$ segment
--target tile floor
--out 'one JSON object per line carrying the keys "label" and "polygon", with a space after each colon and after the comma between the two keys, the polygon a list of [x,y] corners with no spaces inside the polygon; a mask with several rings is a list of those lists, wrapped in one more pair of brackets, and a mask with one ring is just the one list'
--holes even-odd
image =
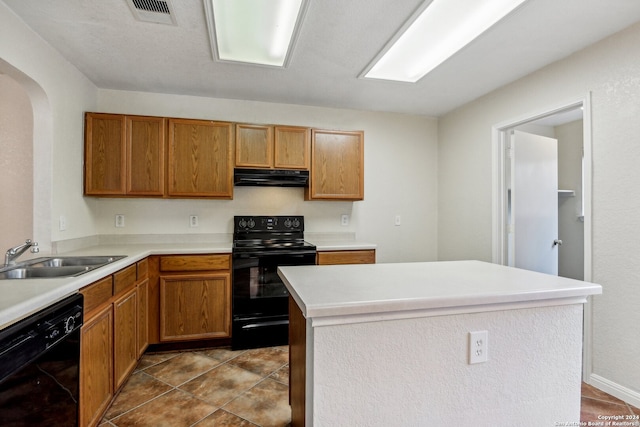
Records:
{"label": "tile floor", "polygon": [[[209,427],[213,426],[266,427],[289,427],[291,413],[288,403],[288,346],[258,349],[235,351],[224,348],[185,352],[146,354],[102,420],[100,427],[152,426],[157,427]],[[607,415],[640,415],[640,410],[583,382],[582,394],[581,419],[583,423],[602,421],[598,416]]]}
{"label": "tile floor", "polygon": [[182,427],[238,426],[243,427],[283,427],[289,425],[291,414],[288,398],[288,346],[232,351],[226,348],[174,353],[146,354],[103,418],[100,427],[127,427],[131,426]]}
{"label": "tile floor", "polygon": [[587,384],[583,383],[582,388],[581,415],[581,420],[583,423],[596,422],[600,422],[604,421],[598,416],[630,416],[629,419],[622,418],[617,421],[621,422],[627,422],[634,426],[640,426],[640,421],[634,417],[640,415],[640,409],[632,406],[598,389]]}

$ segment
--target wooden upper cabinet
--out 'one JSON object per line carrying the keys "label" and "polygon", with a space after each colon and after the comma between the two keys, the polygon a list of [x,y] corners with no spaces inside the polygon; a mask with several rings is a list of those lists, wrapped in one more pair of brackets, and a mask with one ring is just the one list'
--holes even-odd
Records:
{"label": "wooden upper cabinet", "polygon": [[310,162],[310,129],[303,127],[236,124],[235,166],[242,168],[266,168],[308,170]]}
{"label": "wooden upper cabinet", "polygon": [[85,195],[124,195],[126,178],[125,163],[125,115],[87,113],[85,117]]}
{"label": "wooden upper cabinet", "polygon": [[236,124],[235,159],[235,164],[237,167],[260,168],[270,168],[273,164],[273,127],[269,126],[241,124]]}
{"label": "wooden upper cabinet", "polygon": [[308,170],[310,166],[310,162],[311,132],[309,128],[302,127],[282,126],[276,126],[274,129],[275,138],[274,139],[274,168],[281,169],[301,169]]}
{"label": "wooden upper cabinet", "polygon": [[305,190],[305,199],[310,200],[363,200],[364,196],[364,131],[343,131],[321,130],[313,129],[312,134],[312,158],[309,188]]}
{"label": "wooden upper cabinet", "polygon": [[164,173],[165,165],[164,161],[165,149],[166,119],[161,117],[126,116],[127,176],[127,194],[139,196],[164,196]]}
{"label": "wooden upper cabinet", "polygon": [[164,163],[166,124],[165,118],[97,113],[86,113],[85,122],[85,194],[105,196],[164,196]]}
{"label": "wooden upper cabinet", "polygon": [[233,195],[233,173],[232,152],[234,128],[232,124],[228,123],[200,120],[178,119],[169,119],[168,156],[168,176],[167,195],[171,197],[202,197],[231,199]]}

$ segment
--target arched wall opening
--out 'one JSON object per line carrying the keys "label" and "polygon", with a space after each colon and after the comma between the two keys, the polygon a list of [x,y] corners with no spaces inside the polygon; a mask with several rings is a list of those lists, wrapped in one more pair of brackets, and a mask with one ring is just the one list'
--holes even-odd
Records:
{"label": "arched wall opening", "polygon": [[[0,79],[4,92],[0,92],[0,112],[6,116],[0,120],[7,127],[0,132],[0,142],[4,153],[5,144],[12,144],[18,148],[14,153],[17,158],[11,158],[5,153],[1,154],[3,167],[7,158],[7,171],[0,172],[3,187],[10,188],[17,187],[21,189],[14,192],[16,197],[9,203],[5,202],[5,193],[2,193],[2,207],[0,213],[3,222],[0,229],[4,235],[5,230],[15,230],[15,234],[10,234],[0,239],[0,251],[24,242],[24,239],[31,238],[38,242],[42,252],[51,252],[52,169],[53,123],[51,108],[46,94],[40,85],[17,68],[0,58]],[[24,232],[29,234],[21,237]],[[30,155],[30,160],[24,157]]]}

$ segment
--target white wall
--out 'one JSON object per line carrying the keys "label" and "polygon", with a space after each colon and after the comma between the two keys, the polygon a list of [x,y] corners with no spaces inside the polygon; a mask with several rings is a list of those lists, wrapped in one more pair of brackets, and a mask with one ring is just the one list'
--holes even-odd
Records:
{"label": "white wall", "polygon": [[[235,214],[305,214],[309,232],[354,232],[358,239],[379,244],[378,260],[382,262],[398,261],[435,260],[437,249],[437,120],[423,117],[183,96],[98,90],[86,77],[64,59],[0,2],[0,71],[21,84],[29,94],[34,112],[34,236],[46,251],[51,241],[61,241],[98,234],[133,233],[214,233],[231,231],[231,216]],[[86,110],[263,123],[297,124],[334,129],[360,129],[365,131],[365,200],[361,202],[304,202],[300,189],[260,189],[236,188],[234,201],[89,199],[82,196],[83,114]],[[126,214],[126,228],[115,230],[112,217],[117,213]],[[187,217],[191,214],[200,215],[200,227],[196,230],[187,228]],[[340,226],[340,214],[351,214],[351,224],[347,227]],[[67,218],[67,231],[58,230],[60,215]],[[392,224],[396,214],[402,215],[402,225],[397,227]]]}
{"label": "white wall", "polygon": [[603,286],[603,295],[594,297],[593,378],[603,378],[620,391],[640,400],[640,309],[640,197],[636,197],[640,180],[640,145],[638,141],[640,129],[640,23],[628,29],[445,115],[439,122],[439,238],[438,253],[441,260],[470,258],[491,261],[491,214],[492,187],[491,126],[578,99],[591,92],[592,112],[593,176],[593,261],[593,281]]}
{"label": "white wall", "polygon": [[[379,262],[435,260],[437,248],[437,120],[416,116],[210,98],[107,90],[99,90],[98,107],[100,112],[108,112],[258,123],[300,125],[329,129],[365,130],[365,201],[343,202],[304,201],[302,188],[271,188],[235,187],[233,200],[89,199],[98,234],[232,233],[232,215],[251,214],[296,214],[305,216],[306,230],[310,233],[345,232],[355,233],[358,240],[368,241],[378,245],[377,258]],[[124,214],[126,227],[115,229],[114,214]],[[188,215],[199,215],[199,228],[188,228]],[[340,214],[350,214],[350,224],[346,227],[340,225]],[[395,214],[402,216],[402,226],[394,226]]]}
{"label": "white wall", "polygon": [[[82,163],[83,111],[96,108],[97,88],[81,73],[20,20],[0,1],[0,71],[19,83],[28,93],[33,111],[34,195],[34,236],[44,251],[48,250],[52,241],[94,234],[94,226],[91,214],[82,196]],[[58,219],[60,215],[67,215],[69,229],[65,232],[58,231]]]}
{"label": "white wall", "polygon": [[[532,427],[553,426],[560,422],[578,422],[580,414],[580,377],[582,304],[382,321],[312,327],[313,369],[307,370],[307,375],[314,375],[312,389],[314,426],[418,426],[441,427],[472,425],[477,426],[528,426]],[[489,330],[488,362],[468,365],[468,333],[480,330]]]}
{"label": "white wall", "polygon": [[33,115],[30,100],[25,90],[13,79],[5,75],[0,75],[0,154],[0,184],[0,249],[6,249],[22,243],[27,239],[33,239]]}

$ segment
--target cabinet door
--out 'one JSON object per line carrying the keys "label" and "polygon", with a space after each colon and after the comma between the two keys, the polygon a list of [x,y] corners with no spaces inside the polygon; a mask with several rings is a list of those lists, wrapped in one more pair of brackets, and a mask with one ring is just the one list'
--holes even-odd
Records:
{"label": "cabinet door", "polygon": [[138,316],[136,300],[137,294],[137,290],[135,287],[118,299],[114,301],[113,307],[114,315],[114,389],[117,390],[122,384],[136,365],[138,358],[137,333]]}
{"label": "cabinet door", "polygon": [[83,325],[81,331],[80,385],[79,402],[80,406],[79,410],[80,426],[96,426],[110,402],[113,395],[113,329],[112,306],[110,305]]}
{"label": "cabinet door", "polygon": [[231,293],[230,274],[226,273],[160,276],[160,341],[175,341],[229,337],[231,321]]}
{"label": "cabinet door", "polygon": [[268,126],[241,124],[236,124],[236,150],[235,165],[238,167],[261,168],[270,168],[273,164],[273,128]]}
{"label": "cabinet door", "polygon": [[306,199],[333,200],[362,200],[364,196],[364,133],[360,131],[338,131],[312,130],[312,161],[310,183],[310,188],[305,193]]}
{"label": "cabinet door", "polygon": [[169,124],[168,181],[167,190],[168,196],[184,197],[232,198],[233,192],[233,171],[232,156],[233,128],[230,123],[215,122],[198,120],[170,119]]}
{"label": "cabinet door", "polygon": [[149,303],[148,305],[149,297],[149,279],[145,279],[137,285],[137,299],[138,319],[137,338],[138,358],[142,357],[143,354],[149,344]]}
{"label": "cabinet door", "polygon": [[127,194],[139,196],[162,196],[164,192],[164,163],[165,147],[166,119],[158,117],[126,116],[127,174]]}
{"label": "cabinet door", "polygon": [[110,114],[86,113],[85,120],[85,195],[125,195],[125,116]]}
{"label": "cabinet door", "polygon": [[274,168],[281,169],[299,169],[308,170],[310,166],[310,129],[302,127],[276,126],[274,129],[275,138],[274,143]]}

